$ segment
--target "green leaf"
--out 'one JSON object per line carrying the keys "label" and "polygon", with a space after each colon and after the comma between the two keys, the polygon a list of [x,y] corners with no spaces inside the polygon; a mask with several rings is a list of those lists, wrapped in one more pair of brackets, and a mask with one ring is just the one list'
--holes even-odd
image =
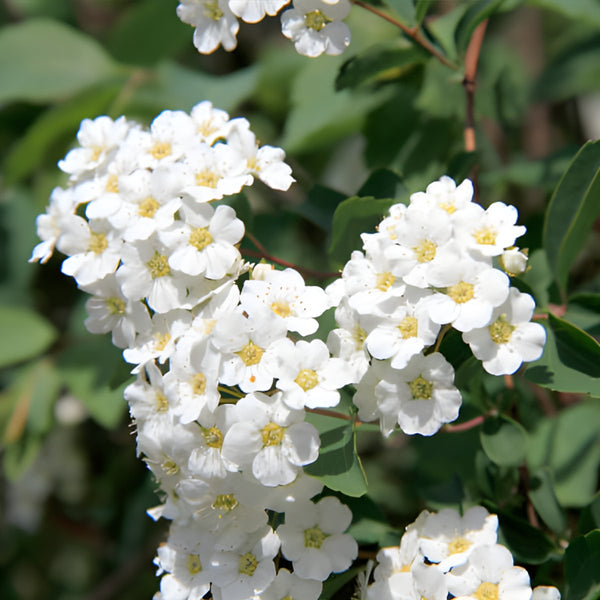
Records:
{"label": "green leaf", "polygon": [[560,534],[565,531],[567,524],[565,514],[559,504],[554,491],[554,484],[550,468],[544,467],[530,474],[530,487],[528,495],[535,509],[547,526],[556,533]]}
{"label": "green leaf", "polygon": [[458,25],[469,6],[469,3],[463,2],[457,5],[448,12],[432,21],[428,26],[429,29],[433,34],[437,41],[446,52],[450,59],[456,61],[458,56],[455,40],[455,32]]}
{"label": "green leaf", "polygon": [[384,82],[398,80],[418,65],[424,63],[428,57],[427,53],[419,46],[408,44],[404,39],[398,39],[369,48],[365,52],[352,57],[342,65],[335,81],[335,86],[337,90],[356,87],[362,85],[371,85]]}
{"label": "green leaf", "polygon": [[484,502],[490,511],[498,514],[500,535],[499,543],[505,544],[511,551],[515,558],[515,562],[521,561],[530,564],[541,564],[558,551],[551,540],[541,530],[534,527],[526,521],[507,511],[502,510],[491,503]]}
{"label": "green leaf", "polygon": [[529,4],[550,10],[558,13],[568,18],[579,20],[583,22],[600,26],[600,6],[596,0],[526,0]]}
{"label": "green leaf", "polygon": [[355,567],[341,573],[331,575],[323,584],[323,589],[319,597],[322,600],[333,600],[334,594],[351,581],[363,570],[361,567]]}
{"label": "green leaf", "polygon": [[346,199],[346,195],[324,186],[316,184],[308,191],[305,203],[290,206],[290,210],[308,220],[327,232],[331,231],[333,215],[337,207],[342,201]]}
{"label": "green leaf", "polygon": [[545,252],[540,248],[531,253],[528,258],[528,267],[527,271],[519,276],[532,291],[538,307],[547,307],[549,303],[549,289],[553,282],[553,276]]}
{"label": "green leaf", "polygon": [[153,117],[157,113],[164,109],[189,111],[194,105],[203,100],[209,100],[218,108],[227,111],[231,111],[254,93],[258,71],[257,67],[252,66],[239,70],[227,75],[215,76],[188,69],[168,61],[164,61],[153,71],[154,76],[133,95],[131,106],[138,110],[143,110]]}
{"label": "green leaf", "polygon": [[88,410],[92,418],[105,428],[113,428],[118,425],[125,411],[126,403],[123,397],[123,391],[128,381],[116,388],[112,388],[111,381],[114,373],[121,365],[121,356],[117,349],[111,345],[108,337],[95,336],[80,340],[66,349],[60,354],[57,364],[62,379],[72,393],[80,399]]}
{"label": "green leaf", "polygon": [[535,472],[544,467],[548,467],[551,472],[554,490],[558,501],[562,507],[581,507],[586,505],[593,499],[596,489],[597,470],[600,464],[600,404],[596,401],[592,400],[563,410],[556,418],[542,420],[539,425],[530,435],[527,461],[531,471]]}
{"label": "green leaf", "polygon": [[60,23],[50,20],[41,19],[28,21],[5,28],[0,31],[0,102],[25,101],[40,103],[66,98],[102,81],[120,74],[123,70],[106,53],[94,39]]}
{"label": "green leaf", "polygon": [[563,291],[566,289],[569,270],[573,262],[586,242],[587,237],[596,218],[600,212],[600,140],[587,142],[574,158],[559,183],[551,199],[546,215],[544,227],[544,247],[557,282]]}
{"label": "green leaf", "polygon": [[521,465],[525,458],[527,446],[527,433],[523,427],[515,421],[505,416],[492,417],[485,420],[480,432],[480,438],[483,449],[488,457],[495,463],[501,466],[511,466],[515,467]]}
{"label": "green leaf", "polygon": [[3,451],[3,470],[9,480],[16,481],[33,463],[38,455],[42,445],[42,441],[41,437],[33,435],[24,435],[17,443],[7,446]]}
{"label": "green leaf", "polygon": [[[56,145],[65,140],[71,141],[75,137],[75,133],[83,119],[106,113],[110,103],[114,100],[121,88],[119,84],[114,84],[86,90],[63,103],[52,107],[43,113],[29,128],[13,147],[4,162],[3,170],[7,183],[12,184],[19,182],[32,173],[51,155],[56,153]],[[60,159],[60,154],[54,160]]]}
{"label": "green leaf", "polygon": [[412,27],[416,22],[416,14],[414,2],[413,0],[383,0],[386,5],[397,15],[399,16],[402,23],[407,26]]}
{"label": "green leaf", "polygon": [[421,24],[425,17],[430,7],[434,4],[434,0],[416,0],[415,13],[415,17],[417,24]]}
{"label": "green leaf", "polygon": [[597,529],[575,539],[570,543],[565,552],[565,570],[567,589],[566,600],[596,600],[600,595],[600,530]]}
{"label": "green leaf", "polygon": [[47,360],[41,360],[35,367],[30,380],[30,408],[28,416],[27,427],[29,431],[40,435],[49,431],[53,423],[54,409],[55,402],[59,396],[61,389],[61,380],[54,364]]}
{"label": "green leaf", "polygon": [[355,434],[351,420],[344,423],[339,419],[312,413],[308,415],[306,420],[314,425],[320,433],[321,445],[319,456],[316,462],[305,467],[305,471],[321,480],[328,488],[341,492],[348,496],[359,497],[367,493],[367,486],[363,471],[355,447]]}
{"label": "green leaf", "polygon": [[600,89],[600,61],[598,61],[598,55],[600,51],[600,36],[595,36],[583,41],[579,40],[575,45],[571,46],[548,64],[534,86],[534,98],[546,102],[552,101],[557,102]]}
{"label": "green leaf", "polygon": [[34,357],[45,351],[56,339],[58,334],[55,328],[42,317],[33,311],[24,307],[4,306],[0,305],[0,331],[2,331],[2,343],[0,347],[0,367],[6,367]]}
{"label": "green leaf", "polygon": [[458,25],[455,32],[458,50],[466,50],[472,35],[477,26],[483,21],[488,18],[502,6],[504,0],[479,0],[468,4],[468,8]]}
{"label": "green leaf", "polygon": [[461,84],[463,75],[453,71],[436,61],[428,61],[425,70],[425,76],[422,88],[415,101],[415,107],[428,114],[437,117],[457,117],[463,118],[464,91]]}
{"label": "green leaf", "polygon": [[568,301],[567,311],[564,316],[564,319],[582,329],[591,335],[596,335],[600,334],[600,294],[588,293],[582,293],[571,296]]}
{"label": "green leaf", "polygon": [[404,185],[402,178],[395,172],[389,169],[382,168],[373,170],[367,179],[360,188],[357,195],[362,197],[371,196],[381,199],[390,198],[402,199],[408,197],[408,191]]}
{"label": "green leaf", "polygon": [[549,314],[548,322],[546,326],[547,338],[543,354],[541,358],[529,364],[525,372],[526,378],[537,384],[557,391],[587,394],[596,397],[600,397],[600,346],[596,340],[582,330],[565,320]]}
{"label": "green leaf", "polygon": [[331,259],[340,266],[348,260],[352,251],[362,248],[360,233],[374,231],[375,227],[381,220],[388,210],[397,201],[390,199],[376,199],[372,197],[362,197],[354,196],[340,203],[334,213],[331,245],[329,250]]}

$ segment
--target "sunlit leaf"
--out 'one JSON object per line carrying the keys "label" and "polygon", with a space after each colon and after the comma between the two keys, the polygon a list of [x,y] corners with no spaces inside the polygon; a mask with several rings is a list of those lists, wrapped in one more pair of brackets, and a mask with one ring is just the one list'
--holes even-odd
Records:
{"label": "sunlit leaf", "polygon": [[505,416],[499,416],[500,417],[487,418],[484,422],[480,432],[480,436],[482,447],[489,458],[495,463],[501,466],[518,466],[523,463],[525,457],[527,446],[527,433],[521,425],[515,421]]}

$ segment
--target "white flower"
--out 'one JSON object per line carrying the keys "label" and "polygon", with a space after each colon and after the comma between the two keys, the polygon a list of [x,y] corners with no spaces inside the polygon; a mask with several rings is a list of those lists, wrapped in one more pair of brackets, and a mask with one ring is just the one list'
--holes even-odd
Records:
{"label": "white flower", "polygon": [[287,510],[285,524],[276,529],[281,539],[283,555],[292,562],[295,573],[301,578],[323,581],[331,574],[347,570],[358,553],[357,543],[351,535],[343,533],[350,524],[352,517],[351,510],[332,495],[321,499],[317,504],[309,503]]}
{"label": "white flower", "polygon": [[318,321],[314,318],[321,315],[329,306],[328,297],[322,289],[316,286],[306,286],[303,278],[298,272],[290,268],[283,270],[269,270],[263,273],[260,279],[251,279],[244,282],[240,299],[241,306],[250,314],[258,307],[267,306],[279,317],[283,319],[288,330],[297,332],[303,336],[310,335],[318,329]]}
{"label": "white flower", "polygon": [[225,50],[230,51],[236,47],[237,43],[236,35],[239,29],[239,23],[231,11],[226,0],[181,0],[177,8],[177,15],[182,21],[195,27],[193,41],[198,51],[204,54],[213,53],[221,44]]}
{"label": "white flower", "polygon": [[318,432],[311,424],[304,422],[304,410],[290,410],[281,400],[281,393],[269,396],[257,392],[240,399],[232,410],[233,423],[227,432],[223,441],[222,455],[229,461],[241,467],[251,466],[252,475],[262,484],[269,487],[291,483],[296,477],[302,466],[312,463],[317,459],[320,445]]}
{"label": "white flower", "polygon": [[342,21],[350,12],[350,2],[346,0],[340,0],[334,4],[320,0],[295,0],[293,8],[283,12],[281,18],[283,35],[293,41],[298,52],[308,57],[316,57],[324,53],[332,55],[341,54],[350,43],[350,30]]}
{"label": "white flower", "polygon": [[498,544],[475,547],[470,556],[468,563],[453,569],[447,577],[449,591],[456,598],[462,600],[477,600],[481,598],[492,598],[496,600],[530,600],[532,595],[529,574],[524,568],[513,566],[513,558],[509,550],[503,546]]}
{"label": "white flower", "polygon": [[266,14],[273,16],[277,14],[282,7],[289,3],[290,0],[229,0],[229,6],[233,13],[247,23],[256,23],[263,19]]}
{"label": "white flower", "polygon": [[428,185],[425,192],[418,192],[411,195],[410,200],[411,204],[421,209],[426,211],[434,207],[444,209],[450,216],[471,204],[473,193],[473,185],[471,181],[466,179],[457,187],[454,180],[447,176],[442,176],[439,181],[433,182]]}
{"label": "white flower", "polygon": [[529,362],[538,359],[542,354],[546,338],[546,332],[542,325],[530,322],[535,305],[534,299],[528,294],[522,293],[514,288],[510,288],[507,300],[493,311],[489,325],[463,333],[463,340],[469,344],[473,353],[478,359],[483,361],[483,366],[486,371],[494,375],[512,374],[520,367],[523,361]]}
{"label": "white flower", "polygon": [[532,596],[532,600],[561,600],[561,594],[559,590],[555,587],[551,586],[536,586],[533,590]]}
{"label": "white flower", "polygon": [[313,340],[309,342],[301,340],[295,344],[287,338],[276,344],[275,352],[277,356],[277,374],[279,378],[276,384],[277,388],[284,391],[283,400],[285,404],[294,409],[300,409],[306,406],[310,408],[337,406],[340,399],[339,389],[351,381],[351,375],[343,360],[330,357],[328,347],[320,340]]}
{"label": "white flower", "polygon": [[516,247],[508,247],[499,258],[501,268],[511,277],[524,273],[527,269],[528,255],[527,249],[521,250]]}
{"label": "white flower", "polygon": [[172,251],[167,261],[172,268],[192,276],[203,275],[210,279],[217,280],[224,277],[240,259],[240,254],[235,245],[244,235],[244,225],[236,216],[234,209],[226,205],[218,206],[216,210],[206,203],[193,206],[184,203],[180,211],[184,221],[179,221],[167,230],[159,233],[159,237]]}
{"label": "white flower", "polygon": [[190,116],[196,127],[196,134],[202,142],[212,145],[220,138],[226,138],[230,129],[229,120],[229,115],[225,111],[214,108],[211,102],[207,101],[202,101],[194,106],[191,111]]}
{"label": "white flower", "polygon": [[286,568],[280,568],[275,578],[268,588],[261,592],[254,600],[281,600],[297,598],[300,600],[318,600],[322,590],[322,586],[321,582],[313,580],[300,578],[294,573],[290,573]]}
{"label": "white flower", "polygon": [[480,506],[474,506],[467,510],[462,517],[455,509],[446,508],[421,518],[419,530],[419,543],[421,552],[431,562],[436,563],[441,570],[445,572],[456,566],[466,563],[472,553],[476,548],[496,543],[497,535],[498,519],[496,515],[488,513],[486,509]]}

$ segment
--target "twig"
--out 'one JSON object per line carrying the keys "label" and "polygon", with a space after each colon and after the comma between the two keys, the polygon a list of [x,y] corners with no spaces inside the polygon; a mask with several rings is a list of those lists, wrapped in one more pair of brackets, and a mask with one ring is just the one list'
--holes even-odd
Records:
{"label": "twig", "polygon": [[480,425],[484,422],[486,418],[497,415],[497,411],[495,409],[489,411],[486,413],[464,422],[456,425],[448,425],[443,426],[443,431],[451,433],[461,432],[469,430],[474,428]]}
{"label": "twig", "polygon": [[475,28],[468,45],[465,57],[465,75],[462,83],[465,89],[466,97],[466,112],[464,137],[465,143],[465,151],[472,152],[476,150],[476,145],[474,119],[474,96],[476,85],[476,81],[477,67],[482,44],[488,22],[487,18]]}
{"label": "twig", "polygon": [[351,0],[354,4],[369,11],[399,28],[407,35],[443,64],[448,67],[454,70],[458,69],[457,65],[451,62],[432,45],[422,34],[418,27],[411,28],[389,15],[375,7],[360,0]]}
{"label": "twig", "polygon": [[299,266],[292,263],[276,257],[270,254],[254,236],[248,232],[244,235],[255,245],[258,250],[258,252],[243,248],[241,250],[242,254],[255,258],[264,258],[276,264],[283,266],[292,268],[298,271],[305,277],[311,277],[319,279],[328,279],[334,277],[339,277],[340,273],[338,272],[322,272]]}

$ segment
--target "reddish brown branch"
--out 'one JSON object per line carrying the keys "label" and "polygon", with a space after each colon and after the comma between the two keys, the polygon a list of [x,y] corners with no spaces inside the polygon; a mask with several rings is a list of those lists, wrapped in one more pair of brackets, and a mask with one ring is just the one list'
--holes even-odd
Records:
{"label": "reddish brown branch", "polygon": [[450,61],[433,46],[422,34],[418,27],[410,28],[401,22],[375,7],[360,0],[351,0],[354,4],[372,13],[389,22],[402,30],[407,35],[443,64],[448,67],[454,70],[458,68],[455,64]]}
{"label": "reddish brown branch", "polygon": [[299,266],[292,263],[276,257],[270,254],[258,240],[251,234],[246,232],[245,236],[255,245],[258,250],[258,252],[247,249],[241,249],[242,254],[255,258],[262,258],[279,265],[295,269],[305,277],[310,277],[320,279],[327,279],[340,276],[340,272],[322,272]]}

